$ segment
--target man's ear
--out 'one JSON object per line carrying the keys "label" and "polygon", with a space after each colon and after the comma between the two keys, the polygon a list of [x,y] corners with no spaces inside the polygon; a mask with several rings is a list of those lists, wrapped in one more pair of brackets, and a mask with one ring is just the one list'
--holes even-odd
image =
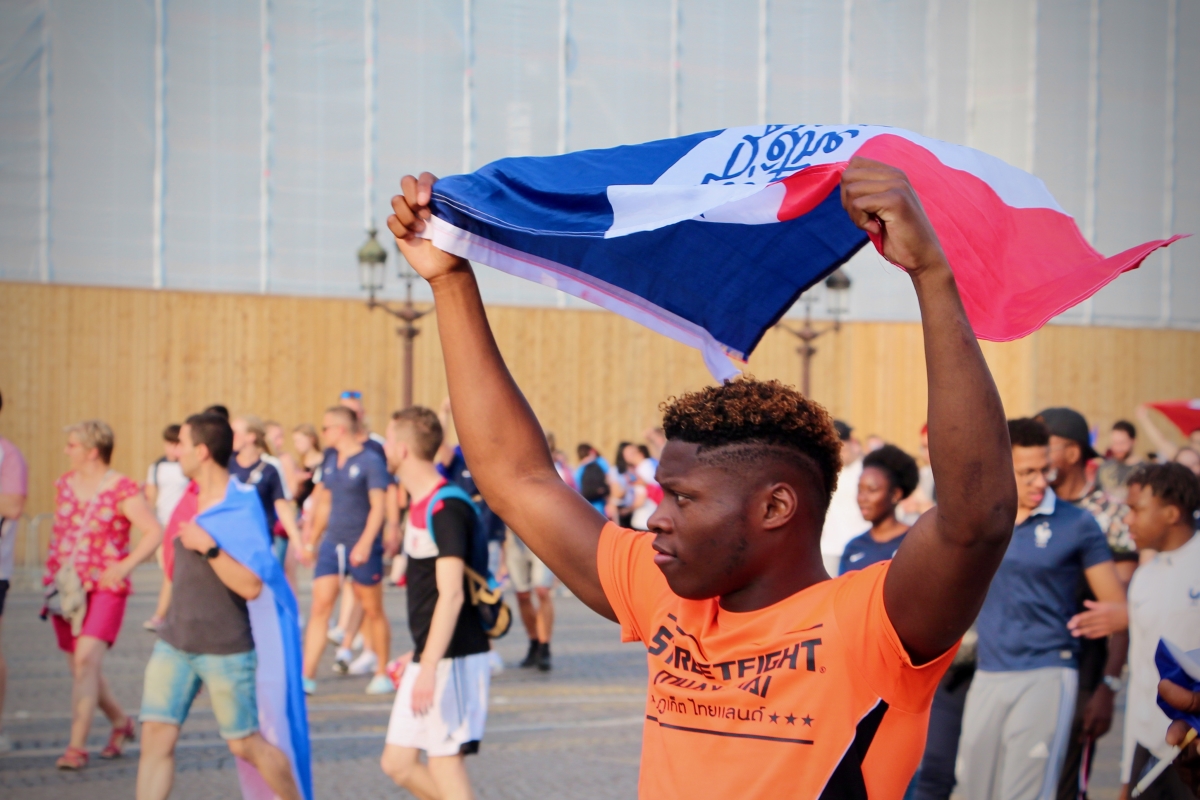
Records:
{"label": "man's ear", "polygon": [[763,510],[762,525],[769,530],[777,529],[785,525],[794,517],[798,507],[798,497],[796,491],[789,483],[776,483],[768,488]]}
{"label": "man's ear", "polygon": [[1179,523],[1182,518],[1182,513],[1179,507],[1173,504],[1162,503],[1162,509],[1168,526],[1173,526]]}

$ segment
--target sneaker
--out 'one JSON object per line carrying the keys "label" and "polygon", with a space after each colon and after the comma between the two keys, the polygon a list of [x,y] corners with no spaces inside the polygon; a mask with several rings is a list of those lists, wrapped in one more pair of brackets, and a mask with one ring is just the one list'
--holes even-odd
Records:
{"label": "sneaker", "polygon": [[531,668],[536,666],[540,642],[535,639],[531,639],[529,643],[529,648],[526,657],[519,663],[519,667],[524,668]]}
{"label": "sneaker", "polygon": [[550,646],[550,642],[545,642],[540,644],[536,658],[536,666],[539,671],[547,672],[552,669],[551,661]]}
{"label": "sneaker", "polygon": [[328,641],[337,646],[341,646],[344,637],[344,633],[341,628],[335,627],[330,627],[327,632],[327,637]]}
{"label": "sneaker", "polygon": [[494,650],[489,650],[488,655],[489,668],[492,676],[500,675],[504,670],[505,666],[499,653]]}
{"label": "sneaker", "polygon": [[364,649],[361,653],[354,661],[349,664],[348,671],[350,675],[359,676],[371,674],[376,671],[378,664],[378,659],[375,653],[369,650]]}
{"label": "sneaker", "polygon": [[143,629],[152,632],[156,632],[163,621],[160,617],[155,616],[144,621],[142,625]]}
{"label": "sneaker", "polygon": [[0,733],[0,754],[8,753],[13,750],[13,745],[11,739],[6,734]]}
{"label": "sneaker", "polygon": [[391,679],[385,674],[383,675],[375,675],[365,688],[365,693],[369,695],[383,695],[395,693],[396,689]]}
{"label": "sneaker", "polygon": [[352,651],[346,648],[339,648],[335,657],[335,661],[332,668],[335,673],[339,675],[348,675],[350,668],[350,663],[354,657]]}
{"label": "sneaker", "polygon": [[354,650],[362,650],[364,646],[364,640],[362,634],[358,633],[354,638],[351,643],[351,648]]}
{"label": "sneaker", "polygon": [[315,694],[316,688],[316,682],[313,678],[303,677],[302,682],[303,690],[306,695],[311,695]]}

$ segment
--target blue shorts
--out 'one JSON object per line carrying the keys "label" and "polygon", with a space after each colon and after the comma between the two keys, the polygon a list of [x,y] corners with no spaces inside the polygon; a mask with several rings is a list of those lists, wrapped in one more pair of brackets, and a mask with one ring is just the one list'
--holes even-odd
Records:
{"label": "blue shorts", "polygon": [[373,586],[381,583],[383,572],[383,548],[381,537],[377,537],[372,548],[370,557],[365,563],[357,567],[352,566],[349,559],[354,543],[338,543],[329,538],[323,538],[319,547],[313,575],[314,579],[329,575],[336,575],[340,578],[348,575],[358,584],[364,586]]}
{"label": "blue shorts", "polygon": [[259,730],[256,696],[256,654],[254,650],[230,655],[193,654],[179,650],[159,639],[155,644],[145,672],[140,722],[158,722],[182,726],[202,684],[207,688],[220,735],[225,740],[243,739]]}

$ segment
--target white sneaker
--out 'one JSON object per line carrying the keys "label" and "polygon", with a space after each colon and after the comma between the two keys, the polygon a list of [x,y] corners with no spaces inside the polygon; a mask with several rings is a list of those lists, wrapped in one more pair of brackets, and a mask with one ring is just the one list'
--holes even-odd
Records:
{"label": "white sneaker", "polygon": [[337,674],[342,675],[348,674],[349,666],[354,657],[352,651],[346,648],[339,648],[336,653],[333,667],[333,671]]}
{"label": "white sneaker", "polygon": [[332,627],[327,630],[327,639],[335,645],[340,646],[344,638],[344,633],[340,627]]}
{"label": "white sneaker", "polygon": [[488,654],[488,658],[491,675],[494,676],[501,674],[504,670],[504,664],[502,658],[498,652],[494,650],[489,650]]}
{"label": "white sneaker", "polygon": [[378,659],[375,653],[369,650],[364,649],[361,654],[350,663],[348,670],[348,674],[357,676],[371,674],[376,671],[378,664]]}
{"label": "white sneaker", "polygon": [[359,650],[363,649],[364,645],[364,641],[362,633],[358,633],[354,638],[351,643],[351,648],[354,650]]}

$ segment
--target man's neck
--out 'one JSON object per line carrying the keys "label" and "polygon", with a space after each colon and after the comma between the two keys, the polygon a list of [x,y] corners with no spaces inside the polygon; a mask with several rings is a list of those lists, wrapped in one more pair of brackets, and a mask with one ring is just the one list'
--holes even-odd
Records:
{"label": "man's neck", "polygon": [[1191,525],[1180,524],[1172,526],[1164,540],[1163,545],[1158,552],[1162,553],[1169,552],[1179,549],[1189,543],[1194,536],[1195,532]]}
{"label": "man's neck", "polygon": [[1078,465],[1065,470],[1059,482],[1054,488],[1055,493],[1060,497],[1069,502],[1075,502],[1082,498],[1092,487],[1087,478],[1086,470]]}
{"label": "man's neck", "polygon": [[225,497],[230,477],[228,470],[211,461],[203,463],[194,478],[199,488],[198,503],[198,510],[202,511],[221,502]]}
{"label": "man's neck", "polygon": [[418,501],[428,496],[443,479],[433,462],[420,460],[410,457],[401,462],[398,472],[399,480],[414,501]]}
{"label": "man's neck", "polygon": [[339,441],[336,447],[340,462],[344,462],[344,460],[357,454],[363,450],[363,443],[351,437],[346,437]]}
{"label": "man's neck", "polygon": [[246,447],[239,451],[236,456],[237,463],[242,467],[250,467],[260,459],[261,455],[257,449],[253,447]]}

